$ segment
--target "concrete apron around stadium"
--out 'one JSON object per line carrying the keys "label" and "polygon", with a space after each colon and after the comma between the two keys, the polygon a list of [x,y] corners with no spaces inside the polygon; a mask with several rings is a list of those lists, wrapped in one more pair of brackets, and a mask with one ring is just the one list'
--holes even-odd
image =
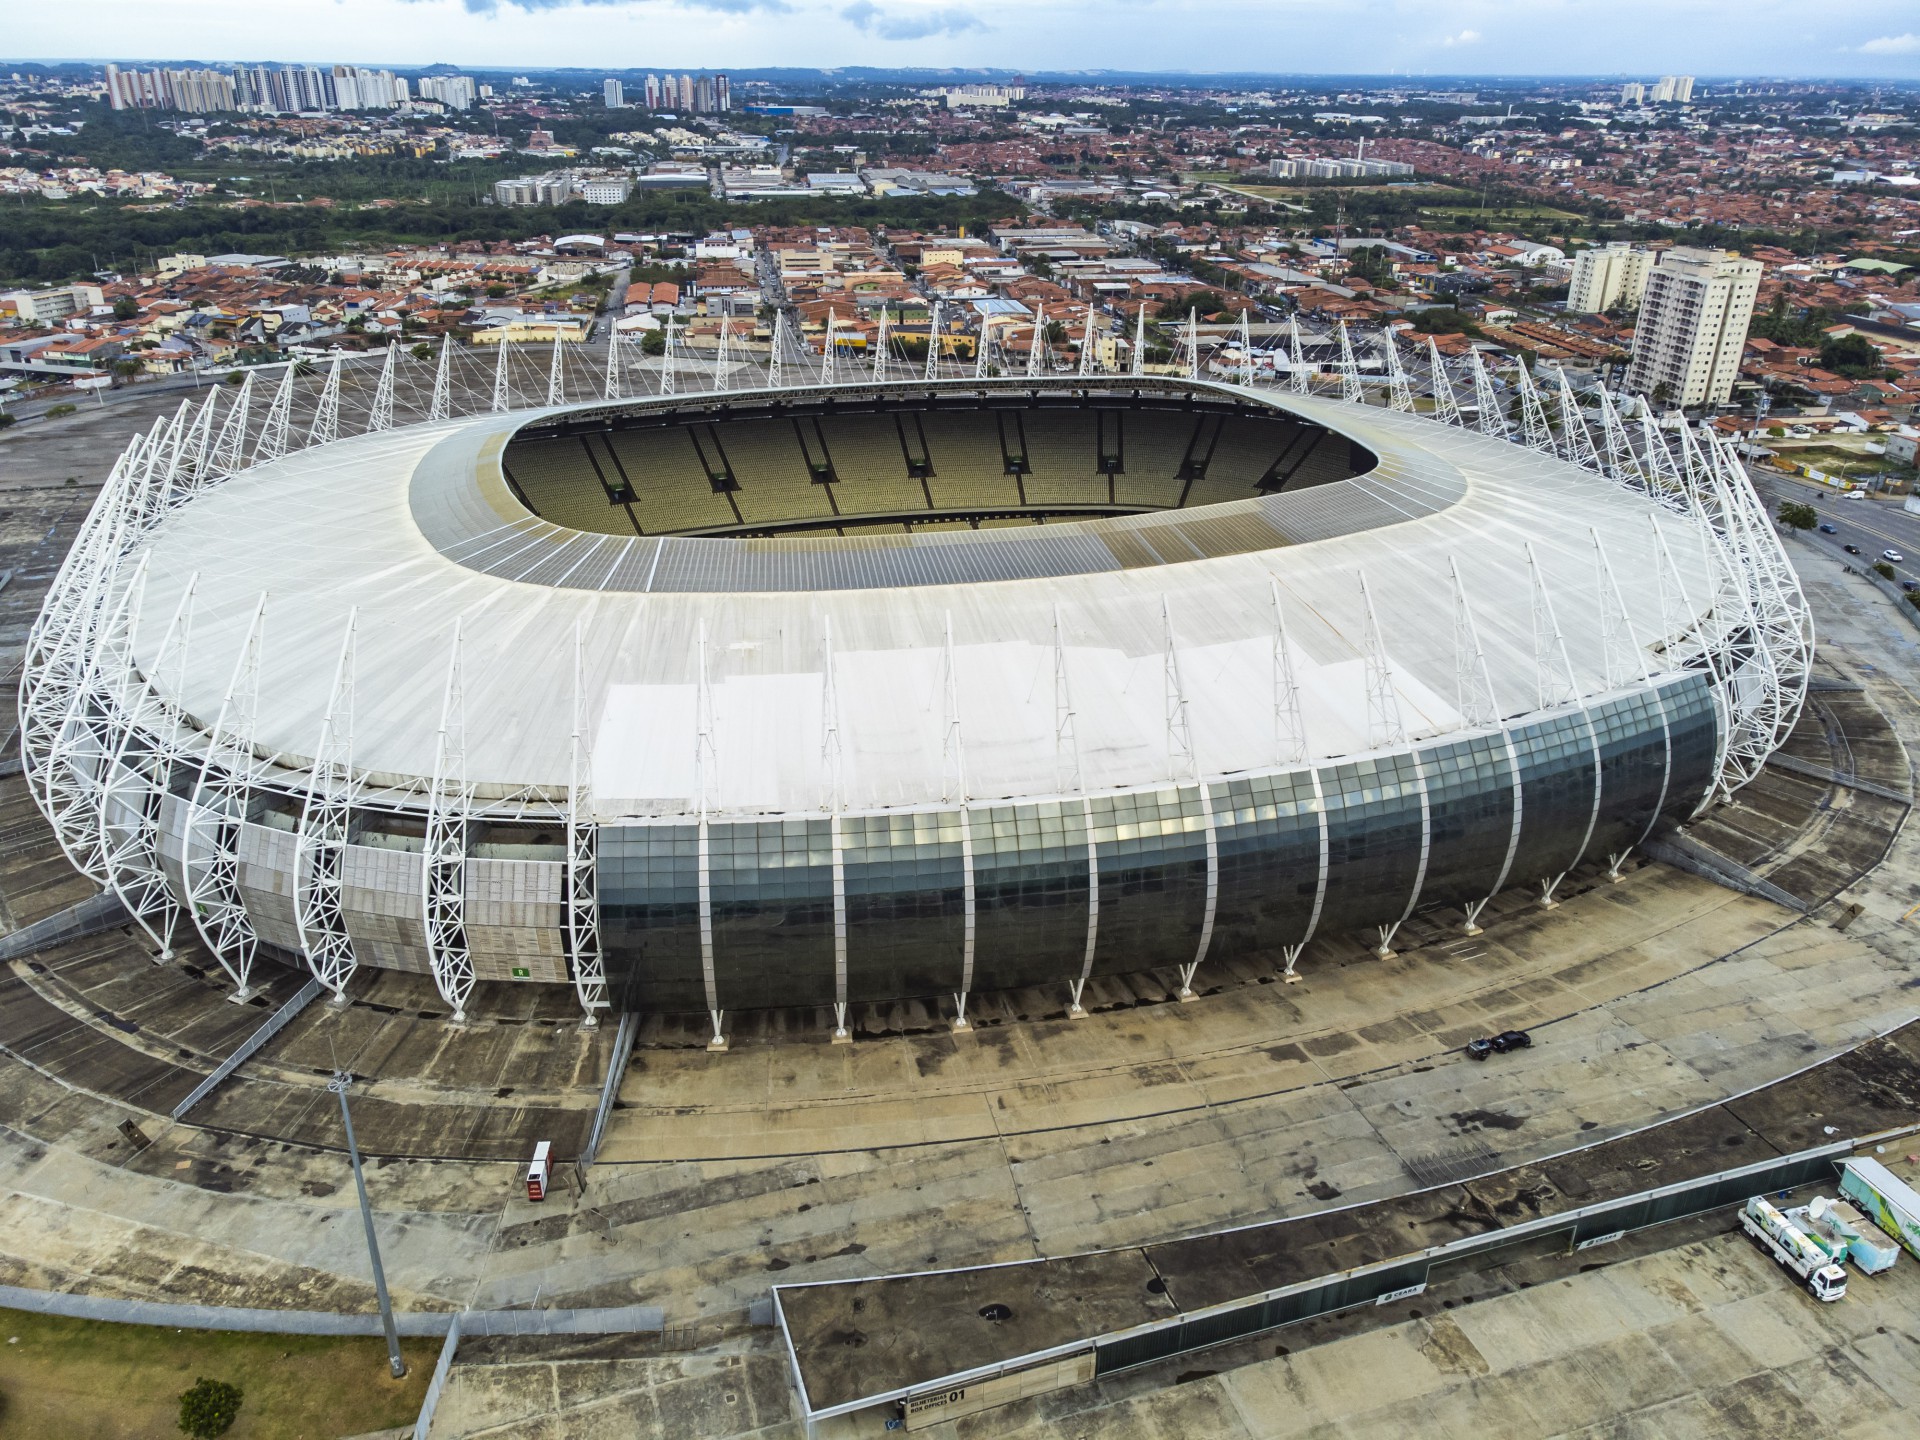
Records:
{"label": "concrete apron around stadium", "polygon": [[[1190,1005],[1133,1002],[1164,990],[1147,976],[1119,1007],[1081,1019],[994,1023],[993,997],[984,997],[973,1034],[889,1036],[840,1047],[790,1044],[739,1047],[726,1056],[642,1046],[600,1151],[601,1163],[744,1159],[995,1138],[1133,1121],[1242,1103],[1435,1063],[1478,1034],[1567,1020],[1582,1033],[1594,1027],[1588,1012],[1673,982],[1759,941],[1742,965],[1813,946],[1824,963],[1866,958],[1856,945],[1820,926],[1765,939],[1795,918],[1788,912],[1659,865],[1572,897],[1556,911],[1539,911],[1525,892],[1508,892],[1484,935],[1469,940],[1432,925],[1428,944],[1381,962],[1355,937],[1324,940],[1307,953],[1297,987],[1258,982],[1272,970],[1218,964],[1210,977],[1218,989]],[[1694,1002],[1657,1003],[1616,1046],[1625,1051],[1678,1034],[1661,1017],[1694,1011]],[[1557,1063],[1541,1053],[1528,1060],[1528,1089],[1577,1093],[1581,1086],[1545,1082]],[[1726,1035],[1757,1017],[1689,1013],[1689,1022]],[[1616,1062],[1621,1077],[1634,1066],[1629,1052]]]}

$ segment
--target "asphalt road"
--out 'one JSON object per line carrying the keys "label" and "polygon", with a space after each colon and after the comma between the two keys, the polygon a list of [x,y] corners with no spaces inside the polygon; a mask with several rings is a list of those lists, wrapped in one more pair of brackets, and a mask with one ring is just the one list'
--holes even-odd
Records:
{"label": "asphalt road", "polygon": [[1857,545],[1863,553],[1857,559],[1863,567],[1881,558],[1883,550],[1894,549],[1907,557],[1903,563],[1891,562],[1899,579],[1920,582],[1920,515],[1903,510],[1901,500],[1843,500],[1840,492],[1818,483],[1783,476],[1764,470],[1748,471],[1770,514],[1777,513],[1780,501],[1788,499],[1813,505],[1822,523],[1835,525],[1836,533],[1822,537],[1835,543]]}

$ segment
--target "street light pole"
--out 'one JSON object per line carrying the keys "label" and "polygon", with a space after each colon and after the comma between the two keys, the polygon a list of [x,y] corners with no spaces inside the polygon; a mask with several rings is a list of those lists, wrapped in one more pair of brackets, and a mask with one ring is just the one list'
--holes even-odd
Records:
{"label": "street light pole", "polygon": [[338,1096],[371,1264],[372,1273],[389,1353],[390,1374],[396,1379],[405,1378],[407,1369],[400,1350],[396,1325],[379,1252],[369,1199],[351,1120],[347,1097],[351,1076],[337,1070],[327,1087]]}

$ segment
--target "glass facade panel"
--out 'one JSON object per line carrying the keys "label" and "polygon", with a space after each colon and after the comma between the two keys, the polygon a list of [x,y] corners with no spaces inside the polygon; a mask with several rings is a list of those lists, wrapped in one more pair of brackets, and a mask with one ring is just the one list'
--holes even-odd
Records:
{"label": "glass facade panel", "polygon": [[1672,774],[1664,813],[1668,822],[1683,823],[1717,780],[1716,767],[1721,727],[1719,711],[1707,676],[1697,672],[1669,681],[1663,688],[1673,746]]}
{"label": "glass facade panel", "polygon": [[1320,931],[1341,931],[1398,920],[1410,899],[1417,872],[1422,834],[1419,779],[1411,754],[1375,757],[1321,770],[1320,774],[1329,820],[1329,869],[1327,898]]}
{"label": "glass facade panel", "polygon": [[1431,851],[1420,903],[1462,904],[1486,898],[1498,880],[1512,840],[1513,769],[1503,733],[1496,733],[1438,746],[1420,753],[1428,788],[1431,823]]}
{"label": "glass facade panel", "polygon": [[1126,973],[1193,961],[1204,914],[1207,874],[1205,815],[1198,787],[1168,787],[1160,790],[1092,798],[1094,835],[1098,853],[1100,893],[1099,934],[1093,969],[1096,974]]}
{"label": "glass facade panel", "polygon": [[1593,743],[1583,711],[1572,710],[1510,731],[1522,766],[1522,832],[1510,883],[1518,884],[1547,879],[1565,872],[1578,858],[1592,816],[1594,789]]}
{"label": "glass facade panel", "polygon": [[738,824],[712,824],[709,828],[709,881],[712,909],[714,962],[720,1009],[831,1005],[836,998],[834,945],[831,821],[821,817]]}
{"label": "glass facade panel", "polygon": [[1211,955],[1266,954],[1303,940],[1312,912],[1318,884],[1320,849],[1319,820],[1310,771],[1302,770],[1277,775],[1237,778],[1210,786],[1219,856],[1219,890]]}
{"label": "glass facade panel", "polygon": [[1667,746],[1663,734],[1663,712],[1661,698],[1652,689],[1616,698],[1592,708],[1592,718],[1601,743],[1602,800],[1600,817],[1586,858],[1600,860],[1624,850],[1639,840],[1658,805],[1667,767]]}
{"label": "glass facade panel", "polygon": [[[1198,786],[1168,786],[1137,794],[969,809],[976,906],[974,989],[997,990],[1071,981],[1084,965],[1089,899],[1088,814],[1099,861],[1098,974],[1126,973],[1192,961],[1206,907],[1206,818]],[[1500,734],[1450,740],[1411,754],[1354,761],[1320,770],[1328,830],[1328,884],[1322,934],[1393,922],[1405,909],[1419,867],[1422,771],[1433,828],[1422,903],[1475,901],[1490,892],[1505,857],[1512,825],[1512,763]],[[721,1007],[825,1006],[835,999],[831,820],[811,817],[709,827],[716,984]],[[847,911],[847,997],[855,1002],[948,995],[962,984],[965,877],[959,810],[843,817],[840,822]],[[599,832],[599,907],[611,998],[620,1009],[695,1012],[708,1006],[699,945],[698,827],[684,824],[606,826]],[[1220,863],[1213,957],[1268,953],[1304,938],[1321,866],[1312,772],[1226,779],[1209,787]],[[1659,694],[1622,695],[1592,707],[1602,751],[1602,811],[1587,857],[1596,860],[1637,840],[1658,800],[1667,755],[1660,728],[1662,697],[1673,744],[1665,817],[1683,820],[1713,781],[1720,718],[1705,674],[1667,678]],[[1519,846],[1509,884],[1561,873],[1578,855],[1593,803],[1593,746],[1585,714],[1575,709],[1512,730],[1525,790]]]}
{"label": "glass facade panel", "polygon": [[693,824],[608,826],[597,831],[597,877],[601,936],[610,1002],[619,1011],[700,1012],[708,1008],[699,939],[698,830]]}
{"label": "glass facade panel", "polygon": [[842,822],[842,859],[847,911],[847,983],[849,1000],[856,1002],[945,995],[960,989],[964,936],[964,876],[958,811],[846,817]]}
{"label": "glass facade panel", "polygon": [[1079,977],[1084,962],[1088,915],[1089,880],[1085,816],[1082,801],[1069,800],[1029,805],[975,807],[969,813],[976,898],[975,989],[992,989],[1065,982]]}

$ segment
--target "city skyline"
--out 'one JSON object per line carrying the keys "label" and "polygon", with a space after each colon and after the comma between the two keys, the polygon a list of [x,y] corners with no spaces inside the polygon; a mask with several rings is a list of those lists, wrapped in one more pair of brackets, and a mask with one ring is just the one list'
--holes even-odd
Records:
{"label": "city skyline", "polygon": [[577,68],[596,57],[613,72],[640,68],[947,67],[1240,75],[1650,76],[1664,74],[1920,80],[1920,22],[1905,0],[1840,0],[1817,13],[1783,0],[1563,0],[1543,7],[1504,0],[1334,0],[1094,7],[1080,0],[1034,9],[991,0],[942,3],[827,0],[289,0],[268,10],[236,0],[102,0],[83,16],[51,8],[14,17],[7,47],[13,62],[110,59],[331,62],[417,67],[437,63],[476,68]]}

